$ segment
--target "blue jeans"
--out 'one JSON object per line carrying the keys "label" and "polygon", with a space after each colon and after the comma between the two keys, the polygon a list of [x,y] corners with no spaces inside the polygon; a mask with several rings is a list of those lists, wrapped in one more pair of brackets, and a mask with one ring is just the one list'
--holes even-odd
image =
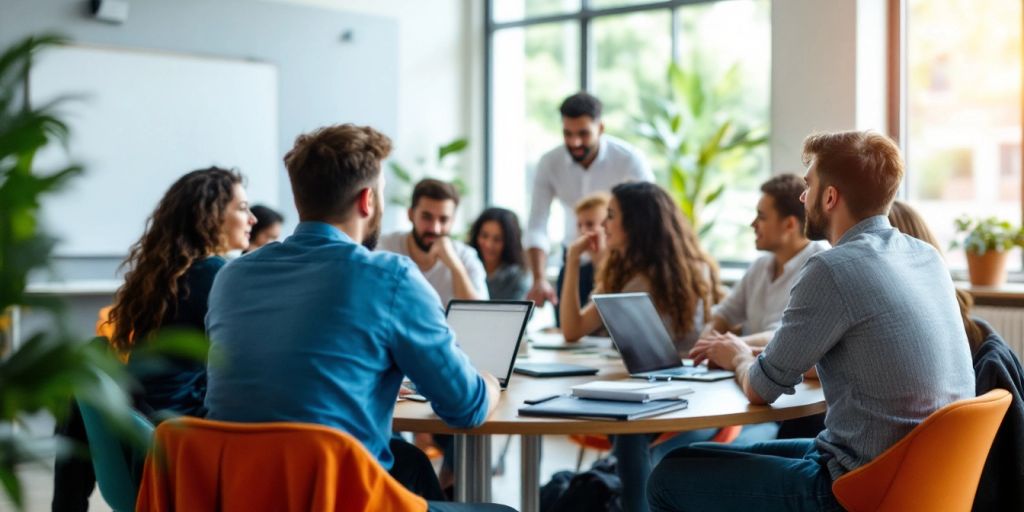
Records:
{"label": "blue jeans", "polygon": [[653,467],[665,456],[674,450],[694,443],[711,440],[716,434],[718,429],[704,429],[679,433],[670,439],[654,447],[649,446],[661,434],[634,434],[609,436],[613,444],[612,453],[616,458],[616,471],[622,484],[621,505],[624,512],[648,512],[646,492],[647,481]]}
{"label": "blue jeans", "polygon": [[667,455],[655,469],[650,478],[647,493],[651,509],[655,511],[754,510],[771,512],[776,511],[843,511],[831,491],[832,479],[812,439],[796,439],[770,441],[744,446],[702,443],[677,450]]}

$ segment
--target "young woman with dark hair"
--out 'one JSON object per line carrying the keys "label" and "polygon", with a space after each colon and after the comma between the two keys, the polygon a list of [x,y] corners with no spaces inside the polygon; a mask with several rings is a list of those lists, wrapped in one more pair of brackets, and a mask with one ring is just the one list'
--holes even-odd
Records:
{"label": "young woman with dark hair", "polygon": [[514,212],[503,208],[492,207],[483,211],[473,224],[467,241],[468,245],[477,251],[487,273],[487,285],[490,299],[523,300],[531,285],[530,273],[526,270],[521,237],[521,230],[518,218]]}
{"label": "young woman with dark hair", "polygon": [[[132,359],[133,349],[143,345],[161,329],[184,329],[203,332],[209,292],[215,275],[226,262],[221,253],[248,247],[250,230],[256,219],[249,210],[242,176],[234,171],[212,167],[191,172],[178,179],[165,194],[148,220],[144,234],[132,247],[122,266],[128,268],[124,283],[118,290],[108,318],[111,334],[110,343],[128,363],[129,372],[139,381],[140,387],[133,395],[136,408],[157,421],[163,413],[203,417],[205,413],[206,367],[203,362],[189,359],[169,358],[159,362]],[[55,466],[52,511],[81,511],[88,509],[88,498],[96,484],[90,460],[74,457],[58,457]],[[83,444],[87,441],[80,413],[73,404],[67,421],[58,425],[56,433]]]}
{"label": "young woman with dark hair", "polygon": [[203,332],[209,291],[215,275],[226,262],[223,252],[248,248],[251,226],[257,221],[249,209],[242,176],[234,171],[212,167],[188,173],[175,182],[165,194],[149,219],[144,234],[132,247],[122,266],[129,268],[124,283],[117,292],[110,316],[114,328],[110,343],[129,360],[129,366],[140,382],[143,390],[136,403],[144,412],[170,410],[180,414],[203,416],[206,385],[206,365],[198,361],[174,360],[157,368],[133,368],[130,352],[161,329],[170,328],[188,329]]}
{"label": "young woman with dark hair", "polygon": [[256,219],[256,223],[252,227],[249,237],[249,247],[244,251],[245,253],[253,251],[271,242],[277,241],[281,234],[281,230],[284,219],[283,215],[275,210],[262,205],[253,205],[250,209]]}
{"label": "young woman with dark hair", "polygon": [[[603,230],[580,237],[568,249],[560,307],[561,326],[567,341],[575,340],[600,328],[603,324],[593,303],[580,309],[577,291],[581,255],[586,249],[595,254],[607,249],[607,254],[598,271],[595,293],[645,292],[649,294],[680,354],[686,354],[697,339],[704,323],[710,320],[711,306],[720,299],[717,263],[703,250],[695,233],[672,198],[660,186],[645,182],[631,182],[614,186]],[[647,434],[611,436],[614,454],[618,462],[616,468],[623,485],[621,504],[624,510],[634,512],[647,511],[645,490],[647,480],[654,463],[671,450],[694,442],[711,440],[717,429],[703,429],[679,434],[654,448],[648,446],[658,434]]]}
{"label": "young woman with dark hair", "polygon": [[720,297],[719,288],[718,265],[701,247],[696,235],[671,197],[657,185],[645,182],[630,182],[613,187],[604,229],[579,238],[568,249],[565,278],[560,305],[561,326],[566,340],[574,341],[600,328],[602,323],[594,305],[590,304],[580,309],[578,295],[569,292],[577,289],[581,254],[586,250],[596,253],[607,248],[607,255],[598,272],[596,293],[648,292],[680,354],[685,354],[696,339],[704,322],[709,320],[710,308]]}

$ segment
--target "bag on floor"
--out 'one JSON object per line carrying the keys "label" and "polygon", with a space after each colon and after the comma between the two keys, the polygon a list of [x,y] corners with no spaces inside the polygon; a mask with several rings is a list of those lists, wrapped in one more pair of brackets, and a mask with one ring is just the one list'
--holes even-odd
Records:
{"label": "bag on floor", "polygon": [[540,512],[583,512],[598,511],[621,512],[618,498],[621,494],[622,485],[615,469],[615,457],[609,456],[595,462],[589,471],[578,473],[564,471],[556,473],[549,482],[542,487],[540,493]]}

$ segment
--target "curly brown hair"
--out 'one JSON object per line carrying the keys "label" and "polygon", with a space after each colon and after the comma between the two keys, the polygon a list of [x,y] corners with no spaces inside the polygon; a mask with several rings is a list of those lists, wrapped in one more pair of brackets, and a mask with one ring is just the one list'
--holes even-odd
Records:
{"label": "curly brown hair", "polygon": [[690,332],[695,329],[694,320],[698,299],[703,301],[705,323],[711,320],[711,306],[720,300],[718,266],[714,259],[703,250],[695,233],[672,198],[660,186],[645,182],[632,182],[619,185],[612,189],[612,194],[619,206],[621,222],[627,238],[627,246],[624,253],[612,250],[601,268],[598,280],[603,291],[613,293],[621,291],[630,279],[638,275],[646,276],[650,284],[652,300],[659,311],[668,313],[678,333]]}
{"label": "curly brown hair", "polygon": [[195,261],[225,249],[223,224],[228,207],[234,196],[234,185],[243,183],[243,177],[236,171],[212,167],[190,172],[176,181],[167,191],[148,220],[144,234],[131,248],[128,256],[121,265],[130,269],[125,276],[125,282],[118,290],[109,317],[114,327],[110,343],[119,351],[126,353],[139,341],[157,330],[169,316],[173,315],[179,296],[186,297],[189,292],[179,281]]}

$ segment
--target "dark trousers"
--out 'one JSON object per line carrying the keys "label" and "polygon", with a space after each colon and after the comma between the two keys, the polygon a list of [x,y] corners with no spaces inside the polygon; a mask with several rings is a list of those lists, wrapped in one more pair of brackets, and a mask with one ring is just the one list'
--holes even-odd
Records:
{"label": "dark trousers", "polygon": [[391,476],[401,483],[409,490],[428,500],[428,510],[435,512],[465,512],[472,511],[513,512],[515,510],[503,505],[492,504],[458,503],[446,502],[437,477],[429,460],[421,450],[397,436],[393,436],[389,444],[390,449],[394,457],[394,463],[390,471]]}
{"label": "dark trousers", "polygon": [[82,452],[87,449],[88,445],[84,424],[78,406],[72,400],[68,415],[64,420],[56,425],[55,434],[64,438],[74,446],[72,453],[57,455],[54,471],[54,492],[51,507],[53,512],[84,512],[88,510],[89,498],[96,484],[93,465],[90,458]]}

